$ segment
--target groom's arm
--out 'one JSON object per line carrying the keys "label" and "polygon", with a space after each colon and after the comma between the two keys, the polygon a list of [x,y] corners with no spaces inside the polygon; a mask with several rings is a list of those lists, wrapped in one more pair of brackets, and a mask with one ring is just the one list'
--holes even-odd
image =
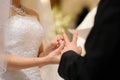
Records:
{"label": "groom's arm", "polygon": [[68,51],[63,54],[61,59],[60,64],[58,71],[60,76],[64,78],[66,80],[84,80],[82,79],[86,80],[88,77],[86,73],[86,66],[84,65],[86,65],[85,61],[86,63],[85,58],[84,56],[84,58],[80,56],[80,55],[75,52],[71,50],[72,51]]}

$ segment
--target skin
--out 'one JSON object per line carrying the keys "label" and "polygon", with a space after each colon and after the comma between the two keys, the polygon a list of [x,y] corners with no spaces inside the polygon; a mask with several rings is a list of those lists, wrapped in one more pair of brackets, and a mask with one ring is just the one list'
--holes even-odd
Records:
{"label": "skin", "polygon": [[73,36],[73,38],[71,42],[70,41],[68,38],[68,37],[65,32],[66,31],[62,30],[62,34],[65,42],[65,46],[63,50],[62,49],[62,53],[63,55],[66,51],[70,51],[71,50],[75,52],[80,55],[81,55],[82,51],[81,47],[79,47],[77,46],[78,32],[75,32]]}

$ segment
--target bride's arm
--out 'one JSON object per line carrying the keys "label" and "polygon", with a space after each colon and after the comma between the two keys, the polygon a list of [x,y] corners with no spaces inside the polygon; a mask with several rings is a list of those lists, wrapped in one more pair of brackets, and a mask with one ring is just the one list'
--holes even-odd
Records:
{"label": "bride's arm", "polygon": [[51,63],[49,60],[49,56],[38,58],[30,58],[20,57],[8,55],[6,55],[7,67],[8,70],[17,70],[31,67],[37,66],[41,66],[42,67],[43,66]]}
{"label": "bride's arm", "polygon": [[5,55],[5,56],[7,63],[7,69],[10,70],[17,70],[31,67],[38,66],[42,67],[43,66],[50,64],[58,64],[60,60],[61,56],[61,52],[64,47],[64,41],[60,41],[60,46],[56,49],[49,53],[50,54],[44,57],[36,58],[30,58],[18,57],[9,55]]}

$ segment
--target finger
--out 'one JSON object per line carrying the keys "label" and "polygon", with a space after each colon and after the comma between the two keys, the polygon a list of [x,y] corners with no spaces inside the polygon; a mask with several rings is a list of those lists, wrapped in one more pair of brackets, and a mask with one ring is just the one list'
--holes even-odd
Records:
{"label": "finger", "polygon": [[58,45],[58,44],[61,39],[61,35],[57,35],[52,41],[53,46],[54,45]]}
{"label": "finger", "polygon": [[50,41],[48,45],[52,48],[56,48],[57,46],[58,44],[59,46],[59,42],[57,41],[57,37],[55,37],[51,42]]}
{"label": "finger", "polygon": [[63,36],[61,35],[57,35],[55,42],[56,42],[57,47],[56,47],[57,49],[60,45],[60,41],[63,40]]}
{"label": "finger", "polygon": [[77,44],[78,34],[78,32],[75,32],[73,36],[73,38],[72,42],[76,44]]}
{"label": "finger", "polygon": [[62,35],[57,35],[57,41],[59,41],[64,39]]}
{"label": "finger", "polygon": [[60,46],[55,50],[57,53],[61,52],[63,49],[65,44],[64,41],[61,40],[60,42]]}
{"label": "finger", "polygon": [[70,43],[69,39],[64,30],[62,29],[61,31],[64,39],[66,43],[66,44]]}
{"label": "finger", "polygon": [[51,43],[51,47],[54,46],[55,46],[59,44],[57,40],[53,40]]}

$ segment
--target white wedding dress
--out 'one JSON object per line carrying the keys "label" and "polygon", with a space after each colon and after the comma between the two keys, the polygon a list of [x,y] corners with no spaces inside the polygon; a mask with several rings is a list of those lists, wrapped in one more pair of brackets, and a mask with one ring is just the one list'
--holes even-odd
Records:
{"label": "white wedding dress", "polygon": [[[42,27],[39,22],[35,19],[31,17],[22,16],[18,15],[11,17],[6,23],[4,27],[4,32],[5,38],[4,43],[5,41],[5,49],[6,53],[16,56],[26,57],[30,58],[35,57],[37,57],[40,45],[42,41],[42,38],[44,34],[44,31]],[[8,71],[2,75],[3,80],[41,80],[40,72],[39,67],[31,67],[33,68],[29,68],[15,71]]]}

